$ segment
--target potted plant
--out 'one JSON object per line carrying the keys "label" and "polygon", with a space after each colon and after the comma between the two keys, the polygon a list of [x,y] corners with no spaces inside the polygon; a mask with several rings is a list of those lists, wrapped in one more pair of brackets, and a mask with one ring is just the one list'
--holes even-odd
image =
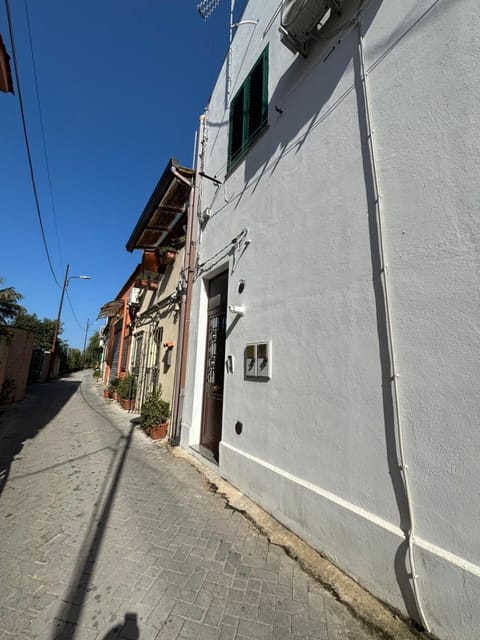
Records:
{"label": "potted plant", "polygon": [[160,260],[162,264],[172,264],[175,260],[176,255],[178,251],[173,247],[168,245],[159,248],[159,254]]}
{"label": "potted plant", "polygon": [[120,382],[120,378],[116,377],[116,378],[111,379],[108,385],[107,389],[109,396],[107,396],[114,399],[118,399],[118,387]]}
{"label": "potted plant", "polygon": [[157,290],[159,284],[157,279],[152,279],[152,274],[149,274],[142,272],[136,278],[134,285],[137,288],[142,289]]}
{"label": "potted plant", "polygon": [[146,434],[153,439],[163,438],[167,435],[168,425],[168,419],[170,415],[170,403],[162,399],[162,388],[160,384],[158,391],[148,394],[141,408],[141,425]]}
{"label": "potted plant", "polygon": [[127,375],[120,379],[118,387],[118,393],[122,407],[127,410],[130,410],[134,408],[137,383],[136,377],[131,374],[127,374]]}

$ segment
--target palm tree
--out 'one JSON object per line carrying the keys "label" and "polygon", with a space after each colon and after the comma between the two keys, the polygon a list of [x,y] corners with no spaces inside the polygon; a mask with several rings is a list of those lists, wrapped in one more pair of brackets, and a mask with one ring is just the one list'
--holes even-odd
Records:
{"label": "palm tree", "polygon": [[[17,302],[24,297],[12,287],[7,287],[5,288],[0,288],[0,324],[3,324],[10,320],[14,319],[17,313],[25,309]],[[0,286],[4,282],[3,278],[0,278]]]}

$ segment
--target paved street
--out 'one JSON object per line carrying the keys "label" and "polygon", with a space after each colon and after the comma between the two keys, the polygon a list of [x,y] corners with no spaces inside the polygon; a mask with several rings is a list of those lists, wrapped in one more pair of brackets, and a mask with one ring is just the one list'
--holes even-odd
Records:
{"label": "paved street", "polygon": [[101,397],[88,372],[54,383],[30,387],[25,402],[0,408],[0,526],[0,639],[133,640],[234,640],[308,640],[363,639],[376,637],[278,547],[271,544],[243,515],[227,507],[222,497],[210,491],[202,475],[185,461],[173,456],[163,445],[149,441],[127,413]]}

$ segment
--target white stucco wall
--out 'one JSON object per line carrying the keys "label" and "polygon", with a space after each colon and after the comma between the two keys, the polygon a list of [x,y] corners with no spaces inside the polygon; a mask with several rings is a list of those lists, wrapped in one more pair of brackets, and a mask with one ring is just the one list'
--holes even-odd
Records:
{"label": "white stucco wall", "polygon": [[[243,18],[260,20],[257,26],[241,25],[234,39],[232,74],[234,94],[265,46],[269,45],[269,126],[236,169],[227,176],[228,112],[225,107],[225,69],[219,78],[208,109],[205,172],[224,181],[217,191],[207,180],[202,186],[202,207],[213,211],[199,241],[199,261],[205,264],[195,286],[182,443],[185,447],[199,442],[206,324],[205,278],[211,275],[209,258],[216,255],[214,269],[229,264],[229,304],[245,304],[246,314],[235,323],[230,314],[226,353],[235,357],[235,374],[226,376],[220,470],[229,479],[388,603],[417,618],[402,530],[409,524],[398,454],[398,423],[394,409],[390,341],[398,368],[397,389],[417,539],[415,546],[419,592],[431,631],[442,638],[476,639],[480,615],[474,604],[480,596],[480,553],[478,545],[478,464],[480,397],[478,380],[479,254],[478,216],[479,192],[479,20],[475,1],[407,0],[402,3],[370,1],[360,16],[374,157],[370,152],[357,27],[313,46],[308,59],[297,58],[279,42],[278,19],[266,30],[278,2],[250,0]],[[244,380],[242,360],[245,344],[271,338],[273,374],[269,382]],[[379,232],[372,167],[377,172],[391,323],[385,317],[384,275],[380,268]],[[243,228],[251,242],[230,255],[227,249]],[[234,421],[243,421],[242,435],[235,434]],[[238,294],[238,281],[245,280],[245,292]]]}

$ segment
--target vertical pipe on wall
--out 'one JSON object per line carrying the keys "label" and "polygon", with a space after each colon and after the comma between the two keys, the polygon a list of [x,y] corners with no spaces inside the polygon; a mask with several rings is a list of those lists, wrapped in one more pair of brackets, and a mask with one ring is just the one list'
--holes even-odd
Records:
{"label": "vertical pipe on wall", "polygon": [[173,446],[179,443],[183,405],[188,349],[188,340],[190,324],[190,314],[197,240],[197,219],[200,191],[200,175],[203,153],[205,122],[205,115],[201,114],[198,136],[196,141],[197,149],[194,179],[189,199],[186,240],[186,247],[183,272],[186,278],[186,285],[182,290],[179,329],[179,342],[177,352],[174,392],[174,404],[172,414],[172,428],[170,434],[170,441]]}
{"label": "vertical pipe on wall", "polygon": [[119,359],[117,367],[117,371],[115,375],[120,378],[122,366],[122,362],[124,347],[124,341],[125,337],[127,320],[128,302],[127,298],[124,298],[123,302],[124,304],[122,321],[122,325],[120,339],[120,348]]}
{"label": "vertical pipe on wall", "polygon": [[230,14],[229,37],[229,42],[227,62],[227,103],[230,96],[232,85],[232,56],[233,58],[232,49],[233,34],[234,22],[233,23],[234,17],[235,0],[231,0]]}
{"label": "vertical pipe on wall", "polygon": [[399,388],[393,334],[390,297],[389,293],[390,287],[385,256],[384,239],[378,180],[375,151],[372,136],[373,132],[371,121],[368,90],[367,86],[363,40],[360,20],[357,20],[357,26],[359,37],[359,46],[361,77],[365,107],[365,115],[373,182],[378,230],[378,237],[383,281],[386,321],[391,364],[392,384],[400,465],[403,481],[408,512],[409,528],[406,534],[413,589],[416,605],[421,622],[426,631],[430,631],[429,625],[424,612],[418,586],[418,577],[415,567],[414,543],[415,539],[415,522],[408,476],[408,468],[405,457],[401,410],[399,398]]}

